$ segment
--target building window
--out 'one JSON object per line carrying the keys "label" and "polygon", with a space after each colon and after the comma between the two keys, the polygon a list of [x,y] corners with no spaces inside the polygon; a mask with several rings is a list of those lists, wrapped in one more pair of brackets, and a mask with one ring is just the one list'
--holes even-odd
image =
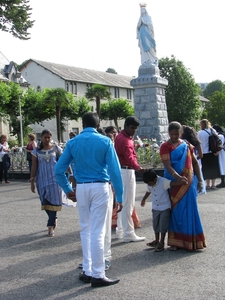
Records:
{"label": "building window", "polygon": [[119,92],[119,88],[114,88],[114,98],[119,98],[120,96]]}
{"label": "building window", "polygon": [[131,89],[127,89],[127,99],[131,100],[132,98],[132,93]]}
{"label": "building window", "polygon": [[67,82],[66,85],[66,91],[71,93],[77,95],[77,86],[76,82]]}
{"label": "building window", "polygon": [[76,96],[77,94],[77,85],[74,81],[73,86],[73,92]]}

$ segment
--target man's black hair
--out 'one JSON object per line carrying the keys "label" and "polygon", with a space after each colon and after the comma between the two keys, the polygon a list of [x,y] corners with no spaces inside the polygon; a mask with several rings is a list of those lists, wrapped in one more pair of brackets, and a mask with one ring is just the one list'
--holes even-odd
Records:
{"label": "man's black hair", "polygon": [[135,126],[139,126],[140,124],[139,120],[134,116],[128,116],[125,121],[124,125],[128,126],[132,125]]}
{"label": "man's black hair", "polygon": [[90,127],[97,128],[99,124],[99,117],[97,113],[89,112],[88,112],[84,114],[82,118],[83,126],[86,127]]}
{"label": "man's black hair", "polygon": [[157,178],[157,176],[156,172],[152,169],[150,169],[146,170],[143,174],[143,180],[146,184],[147,183],[150,181],[154,181],[155,178]]}

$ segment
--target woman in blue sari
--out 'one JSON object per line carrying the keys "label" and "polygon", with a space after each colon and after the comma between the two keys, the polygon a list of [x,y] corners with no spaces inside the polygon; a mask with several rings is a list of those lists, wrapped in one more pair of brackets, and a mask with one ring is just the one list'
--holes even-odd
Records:
{"label": "woman in blue sari", "polygon": [[[171,218],[168,233],[168,245],[171,246],[171,250],[176,250],[179,248],[190,250],[202,249],[206,246],[205,239],[197,205],[197,199],[198,191],[202,191],[203,184],[198,163],[193,151],[194,147],[190,144],[180,139],[180,136],[182,127],[180,123],[176,122],[171,122],[168,129],[170,138],[169,140],[163,143],[160,148],[160,155],[165,169],[164,176],[169,179],[183,182],[186,181],[186,185],[180,185],[172,187],[170,191],[172,213],[171,211]],[[198,179],[198,185],[197,187],[194,178],[194,173]]]}

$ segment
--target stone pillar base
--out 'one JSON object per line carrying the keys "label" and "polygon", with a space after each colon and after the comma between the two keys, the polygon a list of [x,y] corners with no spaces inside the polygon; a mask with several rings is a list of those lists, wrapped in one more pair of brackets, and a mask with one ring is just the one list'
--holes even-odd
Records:
{"label": "stone pillar base", "polygon": [[156,139],[158,144],[168,139],[168,119],[166,102],[165,93],[165,89],[168,84],[168,81],[160,76],[159,68],[155,65],[145,63],[140,66],[138,73],[138,78],[132,79],[130,84],[134,87],[134,105],[135,115],[140,121],[140,125],[138,129],[138,134],[140,138],[145,137],[149,139]]}

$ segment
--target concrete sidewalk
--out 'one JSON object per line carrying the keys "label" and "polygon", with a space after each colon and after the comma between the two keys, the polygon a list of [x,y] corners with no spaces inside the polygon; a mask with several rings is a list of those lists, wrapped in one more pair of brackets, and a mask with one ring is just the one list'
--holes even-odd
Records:
{"label": "concrete sidewalk", "polygon": [[[0,184],[0,205],[1,209],[0,226],[1,230],[0,283],[0,300],[25,300],[54,299],[58,300],[79,299],[160,299],[225,299],[225,235],[224,231],[225,225],[225,189],[217,189],[199,197],[199,208],[207,243],[207,248],[203,250],[192,252],[181,250],[173,252],[167,249],[162,252],[156,253],[146,247],[146,242],[132,243],[123,243],[116,238],[114,230],[112,237],[112,249],[113,255],[112,266],[107,273],[107,277],[120,277],[120,283],[114,286],[96,289],[91,288],[89,284],[82,283],[78,278],[79,270],[78,265],[82,260],[81,244],[79,234],[79,222],[77,208],[64,208],[59,215],[55,238],[48,238],[46,224],[47,216],[44,211],[40,211],[40,202],[37,194],[33,194],[30,190],[30,184],[25,180],[11,180],[10,184]],[[150,198],[143,209],[140,205],[140,201],[146,190],[145,184],[137,181],[137,188],[136,207],[143,227],[135,231],[139,235],[146,236],[148,242],[154,238],[152,226],[151,205]]]}

